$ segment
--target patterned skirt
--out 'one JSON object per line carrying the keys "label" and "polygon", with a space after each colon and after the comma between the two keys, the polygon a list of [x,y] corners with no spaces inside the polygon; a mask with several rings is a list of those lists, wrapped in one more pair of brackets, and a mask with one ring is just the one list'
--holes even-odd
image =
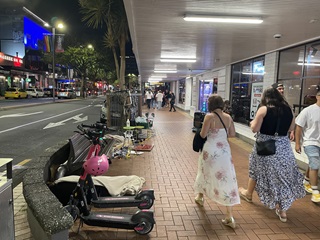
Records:
{"label": "patterned skirt", "polygon": [[257,138],[263,141],[270,139],[276,139],[276,154],[268,156],[258,156],[254,145],[252,153],[250,154],[249,165],[249,177],[256,181],[256,185],[255,189],[262,203],[270,209],[274,209],[278,204],[281,210],[288,210],[296,199],[305,197],[305,192],[303,184],[303,174],[299,171],[289,139],[287,136],[274,136],[259,134]]}

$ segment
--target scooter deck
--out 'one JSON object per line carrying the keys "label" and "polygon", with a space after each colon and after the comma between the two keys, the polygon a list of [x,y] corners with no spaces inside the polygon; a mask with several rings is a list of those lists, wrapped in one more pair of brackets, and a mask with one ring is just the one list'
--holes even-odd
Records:
{"label": "scooter deck", "polygon": [[135,196],[124,196],[120,197],[100,197],[96,200],[93,200],[92,198],[91,203],[92,203],[94,207],[101,208],[106,208],[125,207],[134,207],[138,206],[141,202],[141,200],[139,199],[135,199]]}
{"label": "scooter deck", "polygon": [[113,228],[132,229],[137,225],[137,223],[132,221],[132,215],[126,214],[107,213],[95,212],[91,213],[87,216],[81,216],[81,218],[85,224],[92,226],[109,227]]}

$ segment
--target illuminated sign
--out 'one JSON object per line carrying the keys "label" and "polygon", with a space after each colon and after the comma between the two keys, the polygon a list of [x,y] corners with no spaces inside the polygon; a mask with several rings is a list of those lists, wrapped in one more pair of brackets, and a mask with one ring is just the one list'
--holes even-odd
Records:
{"label": "illuminated sign", "polygon": [[5,53],[0,52],[0,65],[4,66],[8,66],[21,67],[23,66],[23,59],[21,59],[21,58],[8,55],[4,54]]}

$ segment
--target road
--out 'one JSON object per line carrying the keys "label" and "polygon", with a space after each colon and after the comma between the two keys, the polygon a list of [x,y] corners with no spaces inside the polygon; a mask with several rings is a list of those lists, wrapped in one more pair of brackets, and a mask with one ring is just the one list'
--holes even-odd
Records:
{"label": "road", "polygon": [[[102,103],[105,98],[101,96],[97,98],[93,98],[56,101],[53,103],[52,99],[32,99],[10,100],[0,100],[0,108],[4,111],[0,111],[0,158],[13,158],[13,183],[14,187],[21,182],[25,168],[32,166],[32,160],[42,153],[48,148],[62,141],[66,141],[73,135],[77,125],[82,123],[89,124],[99,121],[100,110]],[[3,170],[4,169],[0,169],[0,175]]]}

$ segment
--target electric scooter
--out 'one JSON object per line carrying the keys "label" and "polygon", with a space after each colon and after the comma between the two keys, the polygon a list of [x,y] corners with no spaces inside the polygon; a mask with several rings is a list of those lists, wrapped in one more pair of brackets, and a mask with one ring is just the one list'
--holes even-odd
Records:
{"label": "electric scooter", "polygon": [[[109,197],[99,197],[98,195],[91,175],[87,174],[85,183],[85,187],[90,191],[92,198],[90,202],[94,207],[99,208],[104,208],[127,207],[137,207],[140,209],[150,209],[154,202],[155,197],[154,196],[154,189],[144,190],[140,191],[137,195],[133,196]],[[88,154],[87,159],[97,156],[100,151],[101,145],[101,137],[100,132],[92,131],[84,129],[83,126],[88,127],[96,127],[93,125],[79,125],[77,128],[92,142]],[[112,147],[115,139],[109,139],[107,146],[105,148],[104,152],[108,153]]]}
{"label": "electric scooter", "polygon": [[137,211],[134,215],[126,214],[107,213],[101,212],[91,212],[86,198],[84,189],[85,187],[85,182],[87,178],[87,175],[93,175],[97,176],[101,175],[109,169],[109,163],[107,158],[104,154],[101,156],[95,156],[90,158],[83,164],[83,168],[77,185],[70,197],[69,204],[65,208],[71,215],[75,221],[80,216],[80,221],[79,230],[81,225],[84,223],[91,226],[109,227],[113,228],[132,229],[137,233],[143,235],[147,234],[151,232],[155,224],[154,215],[153,211],[149,210],[145,210]]}

